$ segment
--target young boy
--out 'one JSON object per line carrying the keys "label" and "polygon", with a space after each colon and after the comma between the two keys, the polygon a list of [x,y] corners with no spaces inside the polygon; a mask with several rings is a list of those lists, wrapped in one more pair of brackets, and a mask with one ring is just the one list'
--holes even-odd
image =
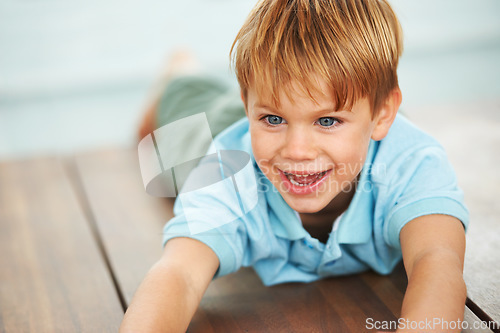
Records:
{"label": "young boy", "polygon": [[[389,274],[402,257],[408,277],[408,285],[400,316],[408,321],[439,320],[455,321],[463,319],[466,290],[462,276],[465,245],[464,227],[468,225],[468,213],[453,172],[440,145],[397,113],[402,97],[398,85],[396,69],[402,50],[402,36],[398,20],[386,0],[263,0],[257,4],[236,38],[234,59],[243,105],[238,109],[233,102],[215,103],[200,98],[201,106],[191,106],[186,109],[202,110],[208,108],[207,117],[211,126],[246,115],[217,136],[213,146],[218,150],[240,150],[249,154],[256,181],[239,193],[242,203],[236,208],[223,200],[229,193],[202,191],[187,207],[177,199],[174,218],[165,225],[164,254],[140,286],[126,314],[121,328],[122,332],[185,331],[211,279],[251,265],[266,285],[295,281],[307,282],[330,276],[351,274],[371,269],[381,274]],[[221,212],[234,212],[235,219],[200,232],[192,233],[188,224],[194,221],[202,223],[219,218]],[[229,94],[219,84],[202,81],[193,96]],[[247,196],[257,198],[256,205],[243,210]],[[185,87],[196,85],[192,79],[185,79]],[[185,115],[190,113],[184,109],[178,112]],[[398,331],[408,332],[402,325]]]}

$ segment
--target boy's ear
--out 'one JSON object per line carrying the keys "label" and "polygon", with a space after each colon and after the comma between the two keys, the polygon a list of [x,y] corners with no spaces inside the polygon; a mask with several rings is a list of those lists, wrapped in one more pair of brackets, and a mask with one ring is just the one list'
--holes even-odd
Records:
{"label": "boy's ear", "polygon": [[376,141],[382,140],[387,134],[397,114],[399,108],[402,101],[402,94],[399,88],[394,88],[389,94],[381,108],[375,117],[374,122],[374,127],[371,138]]}

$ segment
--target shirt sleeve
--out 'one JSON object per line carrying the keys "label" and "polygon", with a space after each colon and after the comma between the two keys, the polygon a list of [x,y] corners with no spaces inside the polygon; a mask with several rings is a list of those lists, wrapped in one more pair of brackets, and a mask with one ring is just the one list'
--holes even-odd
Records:
{"label": "shirt sleeve", "polygon": [[462,190],[458,187],[455,173],[450,164],[442,147],[438,146],[433,146],[416,150],[403,160],[390,177],[392,180],[388,190],[388,199],[389,207],[386,219],[384,234],[386,242],[396,248],[401,248],[399,236],[401,230],[405,224],[414,219],[421,216],[435,214],[440,214],[453,216],[460,220],[466,229],[469,222],[469,213],[464,203]]}
{"label": "shirt sleeve", "polygon": [[243,221],[245,214],[242,212],[237,193],[231,178],[227,178],[223,180],[192,192],[182,193],[177,197],[174,207],[175,217],[164,226],[163,241],[164,246],[168,240],[177,237],[186,237],[199,240],[211,248],[219,259],[219,267],[215,277],[223,276],[236,271],[241,267],[245,249],[247,244],[246,227]]}

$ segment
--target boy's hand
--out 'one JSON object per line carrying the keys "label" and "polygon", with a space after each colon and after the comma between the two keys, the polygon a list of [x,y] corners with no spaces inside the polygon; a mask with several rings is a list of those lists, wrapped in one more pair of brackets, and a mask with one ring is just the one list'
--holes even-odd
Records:
{"label": "boy's hand", "polygon": [[405,322],[416,323],[429,321],[433,323],[436,317],[443,323],[437,327],[425,327],[415,330],[405,327],[399,327],[397,332],[459,332],[460,330],[447,329],[445,323],[448,322],[450,327],[455,327],[452,322],[456,322],[463,319],[466,296],[466,288],[463,278],[463,268],[465,248],[465,233],[462,223],[456,218],[446,215],[427,215],[414,219],[405,225],[400,234],[400,238],[404,263],[408,278],[408,285],[402,307],[401,318],[405,318]]}
{"label": "boy's hand", "polygon": [[129,332],[185,332],[200,302],[202,297],[219,266],[219,260],[215,253],[206,245],[196,240],[187,238],[175,238],[168,241],[165,246],[164,253],[160,261],[155,264],[139,287],[126,313],[120,328],[120,333]]}

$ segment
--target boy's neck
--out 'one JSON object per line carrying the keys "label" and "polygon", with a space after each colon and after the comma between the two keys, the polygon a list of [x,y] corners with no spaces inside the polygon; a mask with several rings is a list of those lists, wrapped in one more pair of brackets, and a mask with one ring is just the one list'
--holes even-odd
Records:
{"label": "boy's neck", "polygon": [[354,181],[354,186],[350,186],[351,190],[347,192],[342,191],[323,209],[315,213],[299,213],[304,229],[313,237],[324,243],[327,241],[332,228],[335,221],[342,213],[346,211],[349,206],[356,191],[359,175]]}

